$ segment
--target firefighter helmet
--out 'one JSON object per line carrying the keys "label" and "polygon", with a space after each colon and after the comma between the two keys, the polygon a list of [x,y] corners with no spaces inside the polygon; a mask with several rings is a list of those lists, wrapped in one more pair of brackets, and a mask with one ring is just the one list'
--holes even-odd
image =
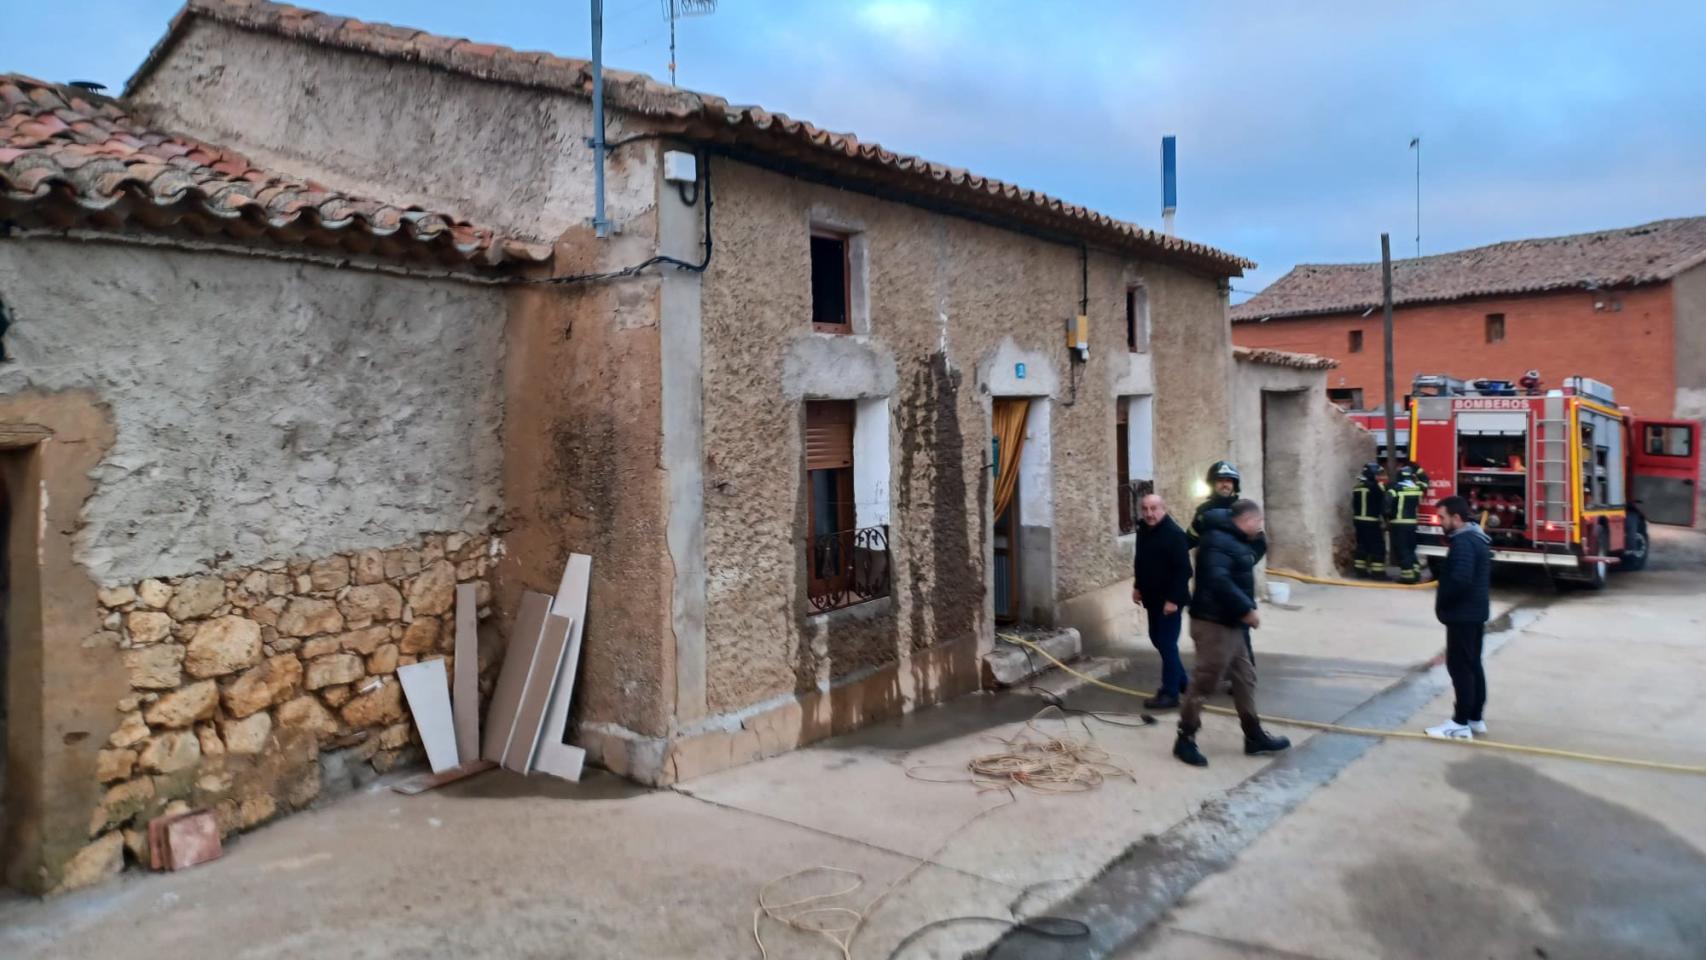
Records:
{"label": "firefighter helmet", "polygon": [[1235,466],[1229,461],[1221,460],[1214,463],[1207,472],[1206,481],[1212,487],[1218,480],[1227,479],[1232,481],[1235,493],[1241,491],[1241,475]]}
{"label": "firefighter helmet", "polygon": [[1371,461],[1364,464],[1361,475],[1361,479],[1366,482],[1372,484],[1378,482],[1378,476],[1382,468],[1378,461]]}

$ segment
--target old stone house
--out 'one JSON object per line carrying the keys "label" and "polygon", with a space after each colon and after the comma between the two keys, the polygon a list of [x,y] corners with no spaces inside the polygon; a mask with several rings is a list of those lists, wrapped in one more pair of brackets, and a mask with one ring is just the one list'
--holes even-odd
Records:
{"label": "old stone house", "polygon": [[[106,122],[121,145],[151,136],[106,115],[133,112],[174,137],[130,178],[96,179],[102,201],[78,201],[74,164],[14,189],[40,151],[0,155],[5,196],[32,191],[27,228],[0,246],[0,295],[15,311],[0,423],[93,439],[77,446],[44,439],[18,466],[59,476],[41,546],[69,586],[52,588],[56,620],[12,651],[15,748],[7,804],[14,882],[53,888],[72,857],[114,857],[126,826],[173,798],[218,807],[234,829],[304,802],[355,759],[387,762],[409,737],[386,667],[442,648],[425,638],[448,584],[467,578],[491,585],[481,658],[488,668],[522,589],[552,589],[570,550],[595,558],[573,734],[603,766],[657,785],[753,759],[976,688],[999,624],[1094,627],[1128,597],[1130,490],[1145,481],[1180,503],[1200,494],[1203,469],[1231,449],[1232,365],[1225,293],[1248,262],[1036,193],[634,75],[607,71],[609,238],[595,238],[589,65],[259,2],[191,0],[116,103],[52,87],[74,116],[22,105],[26,141]],[[234,189],[152,181],[181,171],[178,145]],[[153,722],[171,697],[196,708],[181,728]],[[1066,346],[1076,316],[1086,316],[1087,357]],[[243,153],[227,162],[194,153],[212,142]],[[51,670],[72,694],[43,698]]]}
{"label": "old stone house", "polygon": [[139,852],[145,820],[180,803],[215,809],[226,829],[244,828],[312,800],[351,763],[392,764],[411,736],[393,673],[397,665],[449,650],[444,620],[456,582],[474,581],[489,596],[501,506],[505,277],[549,254],[446,216],[355,197],[257,166],[236,152],[155,130],[120,103],[77,89],[0,76],[0,297],[8,322],[0,371],[0,456],[6,524],[4,635],[4,863],[7,883],[34,891],[87,882],[120,864],[125,845]]}

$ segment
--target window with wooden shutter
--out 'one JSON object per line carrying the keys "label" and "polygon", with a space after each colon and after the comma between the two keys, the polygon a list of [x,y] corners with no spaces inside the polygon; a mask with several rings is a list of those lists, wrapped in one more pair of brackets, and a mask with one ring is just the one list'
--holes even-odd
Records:
{"label": "window with wooden shutter", "polygon": [[805,449],[807,470],[851,468],[853,463],[853,438],[855,406],[853,401],[807,401],[806,408]]}

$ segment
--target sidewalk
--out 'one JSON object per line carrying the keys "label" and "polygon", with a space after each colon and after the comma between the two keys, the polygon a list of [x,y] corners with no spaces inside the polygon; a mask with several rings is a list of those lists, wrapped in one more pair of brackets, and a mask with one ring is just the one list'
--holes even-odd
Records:
{"label": "sidewalk", "polygon": [[[296,958],[301,957],[754,957],[752,910],[761,885],[790,872],[821,865],[857,871],[866,883],[847,903],[862,908],[899,877],[907,882],[885,898],[858,936],[853,956],[881,958],[923,925],[954,916],[1008,917],[1065,897],[1131,846],[1171,828],[1269,763],[1243,756],[1236,722],[1211,716],[1200,739],[1212,766],[1193,770],[1171,760],[1172,716],[1153,726],[1128,728],[1090,721],[1090,736],[1135,778],[1112,778],[1088,793],[1048,796],[1020,790],[1011,804],[1003,793],[909,778],[906,769],[941,778],[959,777],[970,757],[997,749],[988,737],[1012,735],[1045,704],[1032,692],[971,696],[856,734],[686,783],[675,791],[644,791],[597,772],[579,786],[497,772],[414,798],[377,788],[238,839],[220,862],[172,876],[126,875],[116,884],[46,902],[16,901],[0,906],[0,955],[19,959],[71,956]],[[1291,610],[1269,609],[1256,640],[1263,712],[1333,721],[1436,655],[1441,643],[1428,592],[1298,586]],[[956,956],[1001,934],[994,924],[964,924],[935,929],[908,949],[906,957]],[[1134,713],[1134,699],[1070,684],[1057,672],[1045,680],[1076,708]],[[829,943],[766,923],[764,937],[773,957],[837,957]],[[1157,670],[1146,652],[1112,679],[1140,689],[1154,687]],[[820,884],[775,891],[778,899],[825,891]],[[1308,732],[1287,730],[1301,744]]]}

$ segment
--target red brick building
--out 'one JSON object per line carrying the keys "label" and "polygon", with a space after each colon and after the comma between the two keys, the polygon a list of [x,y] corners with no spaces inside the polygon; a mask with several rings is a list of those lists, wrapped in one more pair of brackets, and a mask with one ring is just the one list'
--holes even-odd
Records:
{"label": "red brick building", "polygon": [[[1587,234],[1518,241],[1394,262],[1394,358],[1400,400],[1416,374],[1440,373],[1462,378],[1515,378],[1535,368],[1549,386],[1578,373],[1613,385],[1621,402],[1644,416],[1706,418],[1706,216]],[[1379,407],[1383,386],[1381,264],[1299,265],[1254,298],[1231,309],[1236,345],[1322,355],[1340,360],[1329,379],[1330,397],[1350,409]]]}

